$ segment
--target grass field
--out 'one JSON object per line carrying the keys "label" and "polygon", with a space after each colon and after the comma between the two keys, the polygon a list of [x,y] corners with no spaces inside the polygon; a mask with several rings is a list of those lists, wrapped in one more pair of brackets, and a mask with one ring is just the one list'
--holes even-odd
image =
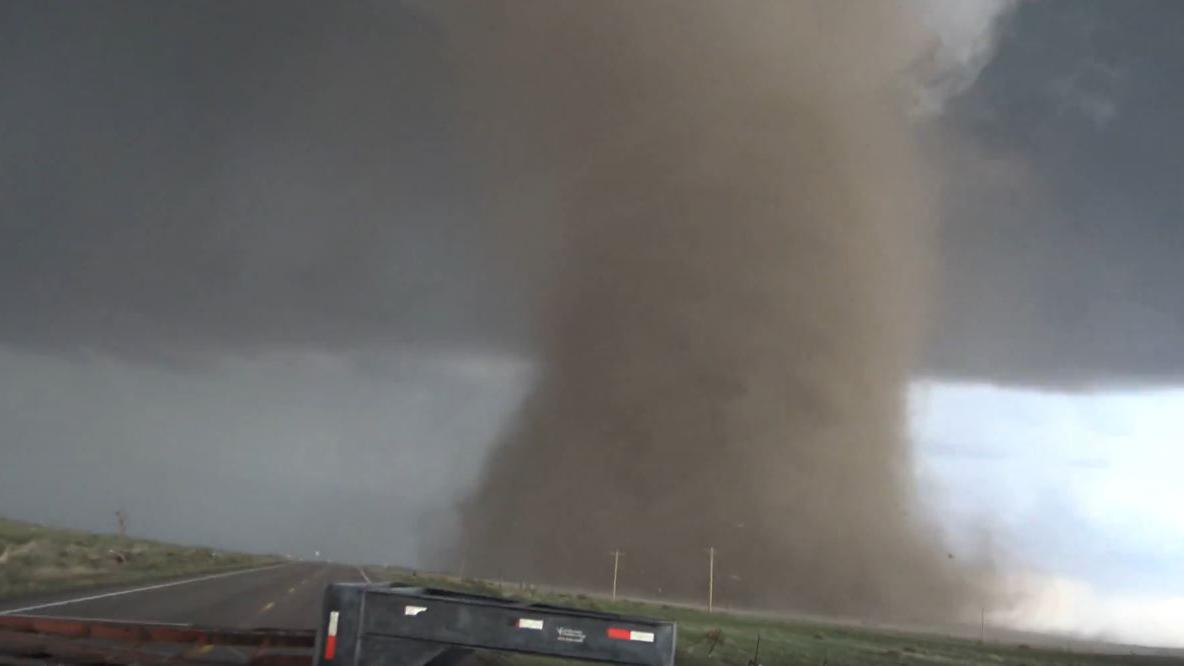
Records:
{"label": "grass field", "polygon": [[21,596],[66,589],[76,589],[111,584],[129,583],[267,564],[278,559],[261,556],[222,552],[207,548],[185,546],[138,539],[51,528],[0,518],[0,598]]}
{"label": "grass field", "polygon": [[[678,622],[678,649],[676,661],[679,666],[746,666],[754,656],[758,634],[760,638],[759,663],[765,666],[883,666],[903,664],[961,666],[1099,666],[1103,665],[1184,666],[1184,658],[1141,654],[1093,654],[1077,651],[1044,649],[1017,644],[978,643],[972,640],[907,634],[809,622],[707,612],[686,607],[604,599],[584,595],[547,592],[517,586],[502,588],[492,583],[423,574],[409,574],[403,570],[367,568],[371,578],[411,585],[438,587],[625,614],[649,616]],[[510,666],[543,666],[565,662],[560,660],[502,655],[483,656],[486,663]]]}
{"label": "grass field", "polygon": [[[1127,666],[1184,666],[1184,658],[1141,654],[1100,654],[958,639],[758,616],[712,613],[687,607],[625,601],[518,586],[501,586],[488,582],[373,567],[364,568],[372,579],[411,585],[437,587],[605,611],[662,618],[678,622],[678,665],[683,666],[746,666],[753,657],[760,637],[759,663],[765,666],[883,666],[904,664],[962,666]],[[127,583],[268,564],[277,558],[221,552],[210,549],[43,527],[0,518],[0,598],[101,585]],[[482,660],[491,666],[544,666],[561,660],[499,655],[482,655]]]}

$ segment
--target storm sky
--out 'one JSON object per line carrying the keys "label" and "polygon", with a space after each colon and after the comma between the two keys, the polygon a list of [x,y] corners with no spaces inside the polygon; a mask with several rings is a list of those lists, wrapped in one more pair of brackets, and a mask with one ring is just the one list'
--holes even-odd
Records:
{"label": "storm sky", "polygon": [[[122,506],[136,534],[308,556],[316,548],[344,560],[414,563],[419,537],[449,520],[444,509],[476,475],[486,452],[530,386],[536,345],[534,305],[548,288],[548,236],[506,239],[486,223],[457,118],[462,100],[442,29],[414,8],[393,3],[11,2],[0,5],[0,515],[108,530]],[[938,300],[917,377],[936,383],[994,383],[1015,390],[1067,392],[1173,386],[1184,376],[1184,224],[1184,136],[1177,128],[1184,111],[1183,4],[1163,0],[1022,2],[1003,18],[982,70],[924,122],[943,172]]]}
{"label": "storm sky", "polygon": [[1026,2],[1005,25],[994,57],[968,93],[955,100],[947,119],[971,138],[964,152],[953,157],[945,228],[942,312],[935,325],[928,372],[941,377],[986,378],[1010,384],[1081,387],[1178,382],[1184,369],[1182,272],[1184,198],[1181,194],[1184,136],[1173,127],[1184,108],[1184,93],[1176,84],[1184,62],[1184,48],[1172,35],[1184,19],[1184,6],[1171,2],[1055,2]]}
{"label": "storm sky", "polygon": [[[530,355],[529,288],[496,261],[505,254],[480,214],[482,203],[456,135],[456,85],[439,28],[410,8],[391,3],[249,5],[125,3],[7,3],[3,10],[3,139],[0,340],[17,350],[67,355],[90,351],[153,364],[296,347],[336,353],[428,345],[503,350]],[[1016,384],[1165,382],[1184,370],[1184,353],[1176,342],[1184,306],[1179,284],[1181,136],[1172,130],[1184,99],[1174,85],[1183,49],[1173,37],[1184,10],[1169,2],[1051,2],[1025,3],[1000,25],[997,48],[974,84],[947,104],[940,125],[958,130],[960,149],[948,152],[942,305],[923,372],[945,377],[992,378]]]}

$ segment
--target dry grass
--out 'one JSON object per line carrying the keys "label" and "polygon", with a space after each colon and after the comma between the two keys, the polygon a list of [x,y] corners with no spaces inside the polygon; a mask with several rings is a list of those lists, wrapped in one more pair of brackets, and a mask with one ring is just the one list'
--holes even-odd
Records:
{"label": "dry grass", "polygon": [[0,518],[0,598],[33,595],[45,592],[151,580],[259,565],[277,560],[272,557],[223,552],[212,549],[52,528]]}
{"label": "dry grass", "polygon": [[[423,573],[413,574],[394,569],[368,568],[367,573],[375,580],[388,580],[401,584],[436,587],[526,599],[532,601],[674,620],[678,626],[678,649],[676,661],[679,666],[746,666],[754,656],[758,634],[760,638],[759,663],[765,666],[898,666],[902,664],[960,666],[1184,666],[1184,658],[1143,654],[1097,654],[1004,643],[981,644],[975,641],[931,635],[920,635],[766,617],[732,615],[725,612],[707,613],[701,609],[630,601],[613,601],[601,597],[544,591],[531,586],[511,585],[503,587],[487,581],[466,580]],[[540,666],[567,663],[556,659],[501,655],[481,655],[486,666]]]}

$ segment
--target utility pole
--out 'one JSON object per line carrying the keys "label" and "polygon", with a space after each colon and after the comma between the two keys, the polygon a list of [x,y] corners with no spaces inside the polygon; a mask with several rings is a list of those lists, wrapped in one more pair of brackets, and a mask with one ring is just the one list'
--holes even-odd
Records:
{"label": "utility pole", "polygon": [[985,641],[985,606],[980,606],[980,644],[983,644]]}
{"label": "utility pole", "polygon": [[709,578],[708,601],[708,612],[713,612],[714,573],[714,561],[715,551],[714,547],[709,547]]}
{"label": "utility pole", "polygon": [[127,513],[121,508],[116,511],[118,530],[119,537],[126,537],[126,529]]}
{"label": "utility pole", "polygon": [[612,587],[612,593],[611,597],[614,602],[617,598],[617,585],[618,581],[619,559],[622,552],[618,549],[613,551],[613,564]]}

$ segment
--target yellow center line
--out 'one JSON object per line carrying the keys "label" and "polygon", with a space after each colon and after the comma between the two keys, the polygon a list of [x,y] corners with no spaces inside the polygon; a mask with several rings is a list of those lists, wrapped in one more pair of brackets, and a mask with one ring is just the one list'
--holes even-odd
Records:
{"label": "yellow center line", "polygon": [[268,602],[261,610],[261,613],[270,611],[275,605],[275,601],[270,601],[272,602]]}
{"label": "yellow center line", "polygon": [[197,655],[203,655],[211,651],[214,646],[210,644],[206,644],[201,646],[196,652]]}
{"label": "yellow center line", "polygon": [[290,587],[288,590],[288,594],[290,594],[294,593],[295,589],[295,587]]}

